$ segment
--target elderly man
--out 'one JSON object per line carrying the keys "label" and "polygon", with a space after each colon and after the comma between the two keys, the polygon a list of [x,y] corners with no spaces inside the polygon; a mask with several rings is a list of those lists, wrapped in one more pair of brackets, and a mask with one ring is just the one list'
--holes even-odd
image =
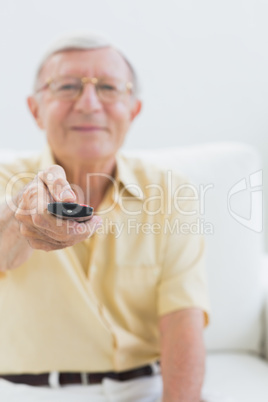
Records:
{"label": "elderly man", "polygon": [[[127,158],[118,153],[132,122],[141,110],[135,71],[124,55],[103,38],[91,36],[65,38],[55,43],[45,56],[37,73],[34,94],[28,98],[29,109],[39,128],[45,132],[48,145],[42,154],[20,159],[0,167],[1,209],[0,252],[1,256],[0,303],[1,330],[0,335],[0,387],[1,401],[130,401],[199,402],[204,373],[205,352],[203,342],[203,328],[208,320],[207,290],[203,264],[204,241],[198,234],[191,234],[191,226],[197,219],[197,206],[192,193],[182,178],[134,158]],[[58,218],[48,212],[48,202],[85,203],[94,208],[94,217],[83,222]]]}

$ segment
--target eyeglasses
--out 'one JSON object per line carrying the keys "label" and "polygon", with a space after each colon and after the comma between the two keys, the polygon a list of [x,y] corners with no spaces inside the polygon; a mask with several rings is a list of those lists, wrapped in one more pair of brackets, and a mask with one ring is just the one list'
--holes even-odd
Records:
{"label": "eyeglasses", "polygon": [[37,93],[47,89],[48,88],[51,92],[55,98],[66,100],[74,100],[78,98],[82,93],[86,84],[90,83],[95,86],[96,93],[100,101],[104,103],[112,103],[118,100],[123,96],[128,93],[132,93],[133,88],[133,84],[130,82],[124,83],[113,78],[105,77],[107,78],[71,77],[59,77],[54,79],[50,79],[40,88],[35,92]]}

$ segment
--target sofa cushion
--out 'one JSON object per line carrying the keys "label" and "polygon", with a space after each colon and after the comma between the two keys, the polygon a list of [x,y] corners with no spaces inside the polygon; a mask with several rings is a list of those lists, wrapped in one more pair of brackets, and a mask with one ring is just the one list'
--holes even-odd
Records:
{"label": "sofa cushion", "polygon": [[247,354],[223,353],[215,353],[209,355],[207,358],[205,379],[203,389],[203,393],[208,396],[211,395],[219,396],[219,401],[221,401],[220,397],[225,397],[235,402],[268,402],[268,363],[257,356]]}

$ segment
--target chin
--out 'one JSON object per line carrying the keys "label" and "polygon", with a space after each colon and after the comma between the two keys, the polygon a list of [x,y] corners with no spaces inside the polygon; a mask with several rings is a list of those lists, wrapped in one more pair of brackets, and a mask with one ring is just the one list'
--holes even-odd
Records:
{"label": "chin", "polygon": [[96,160],[105,159],[112,156],[113,155],[115,155],[116,151],[111,149],[110,149],[106,145],[106,147],[94,145],[91,145],[87,146],[85,145],[78,148],[76,154],[79,159],[83,160],[94,159]]}

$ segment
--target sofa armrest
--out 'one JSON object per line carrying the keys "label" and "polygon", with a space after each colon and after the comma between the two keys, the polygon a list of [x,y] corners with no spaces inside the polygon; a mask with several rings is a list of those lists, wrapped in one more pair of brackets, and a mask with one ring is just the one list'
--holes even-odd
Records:
{"label": "sofa armrest", "polygon": [[264,296],[264,330],[263,349],[263,353],[266,360],[268,361],[268,254],[263,254],[262,258],[261,273],[261,281],[263,286]]}

